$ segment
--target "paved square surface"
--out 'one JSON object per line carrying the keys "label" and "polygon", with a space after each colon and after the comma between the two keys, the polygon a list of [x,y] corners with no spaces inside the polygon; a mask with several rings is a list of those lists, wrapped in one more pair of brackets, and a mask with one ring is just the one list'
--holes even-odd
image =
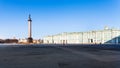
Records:
{"label": "paved square surface", "polygon": [[120,68],[120,51],[112,50],[106,50],[91,48],[86,48],[78,46],[70,47],[64,47],[48,46],[39,46],[41,45],[33,46],[19,46],[15,45],[15,46],[10,45],[8,46],[0,46],[0,68]]}

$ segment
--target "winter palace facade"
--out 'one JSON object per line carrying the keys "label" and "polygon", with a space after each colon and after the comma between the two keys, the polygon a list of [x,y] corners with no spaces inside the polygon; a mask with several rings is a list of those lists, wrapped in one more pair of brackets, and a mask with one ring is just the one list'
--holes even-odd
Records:
{"label": "winter palace facade", "polygon": [[98,44],[111,43],[116,44],[120,43],[120,30],[118,29],[110,29],[106,27],[104,30],[91,31],[85,32],[72,32],[70,33],[66,32],[54,35],[44,37],[43,40],[44,44]]}

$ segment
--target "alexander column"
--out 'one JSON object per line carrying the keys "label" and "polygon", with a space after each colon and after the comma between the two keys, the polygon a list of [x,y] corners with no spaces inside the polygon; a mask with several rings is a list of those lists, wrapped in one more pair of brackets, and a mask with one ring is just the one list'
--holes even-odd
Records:
{"label": "alexander column", "polygon": [[28,43],[32,43],[33,42],[32,35],[32,24],[31,15],[29,13],[28,24],[28,40],[27,38]]}

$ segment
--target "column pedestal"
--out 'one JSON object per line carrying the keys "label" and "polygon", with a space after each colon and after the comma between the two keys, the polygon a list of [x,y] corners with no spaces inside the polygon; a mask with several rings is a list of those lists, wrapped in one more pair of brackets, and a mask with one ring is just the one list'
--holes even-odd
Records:
{"label": "column pedestal", "polygon": [[27,40],[28,43],[33,43],[33,38],[29,37]]}

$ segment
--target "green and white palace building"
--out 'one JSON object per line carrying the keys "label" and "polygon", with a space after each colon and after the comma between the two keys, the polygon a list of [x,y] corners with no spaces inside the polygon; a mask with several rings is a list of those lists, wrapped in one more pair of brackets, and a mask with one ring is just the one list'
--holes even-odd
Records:
{"label": "green and white palace building", "polygon": [[54,35],[44,37],[43,40],[44,44],[102,44],[109,43],[107,44],[111,43],[116,44],[120,43],[120,30],[118,29],[110,29],[107,27],[106,26],[104,30],[91,31],[85,32],[72,32],[70,33],[66,32]]}

